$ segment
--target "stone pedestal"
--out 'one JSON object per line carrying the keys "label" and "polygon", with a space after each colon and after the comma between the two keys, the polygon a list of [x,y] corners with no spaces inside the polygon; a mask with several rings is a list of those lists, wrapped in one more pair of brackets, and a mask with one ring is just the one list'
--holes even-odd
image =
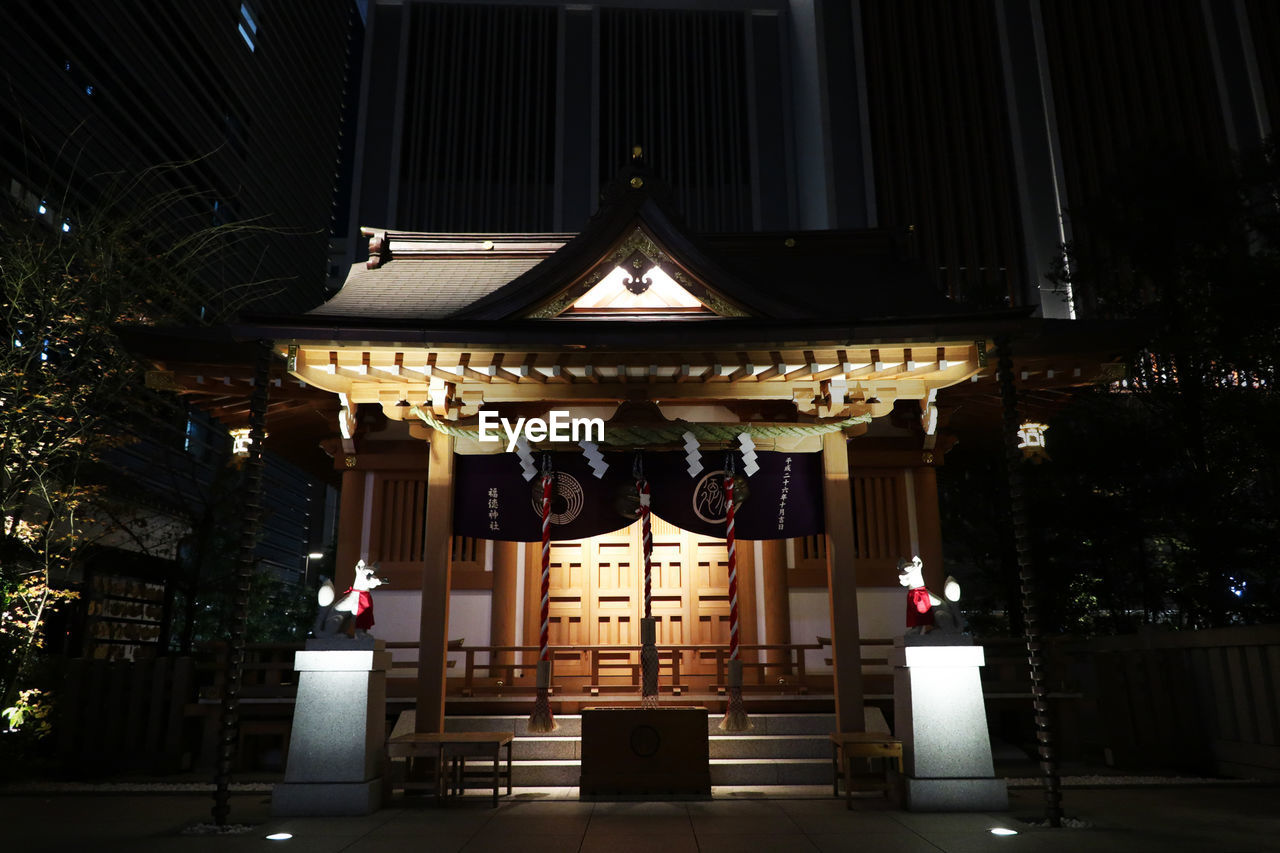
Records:
{"label": "stone pedestal", "polygon": [[367,638],[359,640],[343,639],[310,640],[294,659],[299,681],[284,783],[275,785],[271,811],[277,816],[362,815],[376,811],[382,803],[385,728],[386,672],[391,667],[391,653],[385,650],[384,641]]}
{"label": "stone pedestal", "polygon": [[995,778],[979,670],[984,663],[983,647],[968,645],[949,645],[927,641],[917,644],[898,638],[892,657],[895,685],[895,735],[903,741],[906,807],[912,811],[979,811],[1008,809],[1008,797],[1004,780]]}

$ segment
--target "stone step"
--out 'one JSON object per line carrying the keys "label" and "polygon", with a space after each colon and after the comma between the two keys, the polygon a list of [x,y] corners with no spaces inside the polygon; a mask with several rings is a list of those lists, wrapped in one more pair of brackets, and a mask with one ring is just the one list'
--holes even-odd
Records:
{"label": "stone step", "polygon": [[[726,734],[719,730],[720,715],[710,715],[708,722],[712,785],[828,785],[831,773],[829,733],[835,729],[835,716],[830,714],[752,714],[752,729],[743,733]],[[516,715],[452,716],[445,719],[447,731],[513,731],[517,735],[512,749],[514,785],[529,787],[577,787],[580,774],[581,742],[581,718],[578,714],[557,716],[558,730],[551,733],[529,733],[527,714]],[[887,730],[876,708],[867,708],[868,730]],[[413,712],[402,713],[394,728],[396,734],[413,730]]]}
{"label": "stone step", "polygon": [[[562,715],[555,718],[559,728],[553,733],[529,733],[528,728],[528,715],[494,715],[490,716],[448,716],[445,723],[447,731],[512,731],[519,737],[532,734],[551,737],[578,737],[581,733],[581,717],[577,715]],[[753,728],[747,733],[755,735],[819,735],[824,737],[835,730],[835,717],[831,714],[755,714],[750,716]],[[397,730],[412,731],[412,711],[405,711],[396,726]],[[708,720],[708,732],[712,735],[722,734],[718,727],[722,717],[711,713]],[[868,719],[868,730],[877,730]],[[877,714],[876,709],[867,709]]]}
{"label": "stone step", "polygon": [[519,787],[578,787],[581,772],[579,760],[529,760],[513,761],[512,770],[513,785]]}
{"label": "stone step", "polygon": [[[445,730],[461,732],[468,731],[513,731],[518,738],[527,736],[572,738],[581,736],[581,717],[576,715],[557,716],[555,720],[558,725],[557,731],[549,733],[531,733],[528,728],[528,713],[520,716],[448,716],[445,721]],[[412,715],[413,711],[406,711],[401,715],[402,719]]]}
{"label": "stone step", "polygon": [[[751,785],[762,786],[785,785],[825,785],[831,782],[831,764],[829,759],[712,759],[710,769],[711,785]],[[573,787],[579,784],[580,764],[577,760],[513,760],[513,785],[520,787]]]}
{"label": "stone step", "polygon": [[581,760],[581,739],[577,737],[553,736],[518,736],[513,743],[513,761],[536,760]]}
{"label": "stone step", "polygon": [[826,734],[820,735],[759,735],[750,733],[742,735],[712,735],[709,740],[710,759],[756,758],[765,759],[830,758],[831,744]]}
{"label": "stone step", "polygon": [[[824,738],[837,729],[834,714],[751,714],[752,729],[747,734],[784,735],[819,735]],[[719,717],[713,715],[711,722],[711,734],[718,734]]]}
{"label": "stone step", "polygon": [[832,765],[829,757],[824,759],[816,758],[762,759],[711,759],[710,772],[712,785],[815,785],[830,784],[832,777]]}
{"label": "stone step", "polygon": [[[826,735],[726,735],[716,734],[709,737],[709,750],[711,759],[753,758],[770,759],[807,758],[829,758],[831,747]],[[581,739],[577,737],[551,736],[519,736],[513,743],[513,760],[572,760],[581,758]]]}

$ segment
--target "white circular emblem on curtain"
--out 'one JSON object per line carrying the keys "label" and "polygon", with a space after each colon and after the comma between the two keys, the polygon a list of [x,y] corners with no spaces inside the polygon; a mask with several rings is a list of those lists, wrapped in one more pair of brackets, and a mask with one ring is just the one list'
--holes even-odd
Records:
{"label": "white circular emblem on curtain", "polygon": [[724,523],[727,517],[724,484],[725,470],[717,470],[706,473],[699,481],[693,491],[692,500],[692,508],[697,517],[707,523],[715,524]]}
{"label": "white circular emblem on curtain", "polygon": [[[570,523],[580,515],[584,505],[584,491],[579,481],[571,475],[563,472],[554,472],[551,497],[550,522],[555,525],[562,525]],[[533,480],[531,499],[532,509],[537,516],[541,518],[542,484],[541,476]]]}

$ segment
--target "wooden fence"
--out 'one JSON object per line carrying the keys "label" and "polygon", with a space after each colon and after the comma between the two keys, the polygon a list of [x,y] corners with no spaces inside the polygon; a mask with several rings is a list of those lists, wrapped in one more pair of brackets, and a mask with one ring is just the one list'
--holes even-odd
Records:
{"label": "wooden fence", "polygon": [[[1243,777],[1280,779],[1280,625],[1187,632],[1153,632],[1091,640],[1046,638],[1046,677],[1060,745],[1066,758],[1093,758],[1103,749],[1116,767],[1137,770],[1160,768]],[[223,654],[215,647],[198,662],[188,658],[160,658],[135,662],[69,661],[62,691],[57,729],[59,754],[72,766],[164,772],[208,762],[215,752]],[[292,663],[298,644],[258,644],[249,648],[242,694],[241,752],[253,756],[267,750],[245,748],[247,739],[260,738],[280,763],[287,740],[297,682]],[[1030,700],[1024,644],[1016,639],[987,638],[983,685],[992,730],[1011,743],[1029,742]],[[536,653],[535,646],[465,647],[459,644],[450,648],[449,696],[478,698],[533,694],[532,667],[516,661]],[[638,648],[584,646],[555,648],[557,658],[570,657],[586,675],[556,677],[556,694],[567,700],[639,691]],[[831,690],[831,675],[807,672],[804,656],[830,652],[824,643],[743,647],[745,654],[763,661],[746,667],[747,690],[823,695]],[[725,646],[661,647],[663,693],[716,694],[724,687]],[[891,712],[892,692],[887,640],[863,640],[867,699]],[[388,695],[411,699],[416,693],[416,664],[401,660],[389,674]],[[692,672],[678,663],[693,654],[715,662],[706,672]],[[409,650],[415,643],[388,644]]]}
{"label": "wooden fence", "polygon": [[1136,635],[1098,638],[1092,641],[1103,740],[1114,764],[1120,767],[1163,767],[1195,772],[1274,780],[1280,778],[1280,626],[1259,626],[1193,631],[1169,632],[1146,631]]}
{"label": "wooden fence", "polygon": [[91,659],[68,660],[58,701],[57,748],[60,759],[73,771],[88,773],[128,770],[165,773],[183,769],[187,747],[183,737],[186,708],[195,693],[195,667],[192,659],[183,657],[163,657],[134,661],[111,661]]}

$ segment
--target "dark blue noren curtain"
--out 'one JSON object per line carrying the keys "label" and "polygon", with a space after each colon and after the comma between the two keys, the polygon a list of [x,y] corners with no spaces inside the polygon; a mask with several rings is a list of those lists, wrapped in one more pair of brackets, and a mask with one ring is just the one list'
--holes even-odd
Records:
{"label": "dark blue noren curtain", "polygon": [[[757,454],[760,470],[749,478],[743,476],[741,457],[734,453],[738,499],[735,522],[739,539],[768,539],[799,537],[823,533],[822,474],[821,455],[814,453],[761,452]],[[540,541],[541,535],[539,510],[541,494],[540,477],[525,481],[514,453],[456,457],[454,534],[507,541]],[[609,467],[602,479],[596,479],[581,453],[555,452],[550,455],[555,476],[552,505],[552,539],[563,540],[586,538],[626,527],[636,520],[638,502],[633,475],[634,453],[605,453]],[[724,452],[703,453],[704,470],[690,478],[683,452],[643,453],[644,474],[650,483],[653,513],[674,525],[703,535],[723,537],[725,512],[723,488]]]}

